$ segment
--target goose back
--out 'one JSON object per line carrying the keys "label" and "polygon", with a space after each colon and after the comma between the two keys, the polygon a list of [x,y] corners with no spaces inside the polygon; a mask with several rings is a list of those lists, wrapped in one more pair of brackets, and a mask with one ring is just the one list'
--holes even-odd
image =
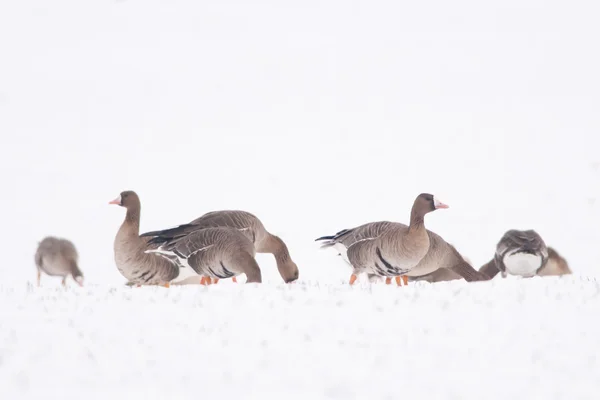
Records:
{"label": "goose back", "polygon": [[237,229],[226,227],[211,227],[197,230],[183,236],[164,242],[155,250],[147,251],[168,258],[176,257],[179,263],[186,267],[192,268],[198,275],[208,276],[212,278],[225,279],[245,273],[251,282],[252,274],[254,273],[255,261],[253,262],[255,254],[255,249],[253,244],[247,236]]}

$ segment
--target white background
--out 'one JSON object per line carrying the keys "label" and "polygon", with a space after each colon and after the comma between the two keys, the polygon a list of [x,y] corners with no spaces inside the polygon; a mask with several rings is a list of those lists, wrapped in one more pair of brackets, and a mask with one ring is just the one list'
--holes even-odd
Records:
{"label": "white background", "polygon": [[[48,234],[70,238],[80,250],[82,269],[89,283],[123,283],[113,263],[112,243],[125,211],[107,204],[123,190],[137,190],[143,205],[141,229],[145,231],[185,223],[213,209],[245,209],[259,216],[270,231],[283,237],[300,269],[301,279],[324,282],[347,280],[350,271],[333,252],[319,252],[312,239],[366,222],[385,219],[407,223],[413,198],[422,191],[436,194],[452,208],[428,215],[426,225],[452,243],[478,266],[487,261],[503,232],[510,228],[535,229],[568,260],[576,273],[596,275],[600,220],[598,215],[600,70],[598,3],[591,1],[427,1],[423,2],[367,1],[180,1],[36,0],[0,3],[0,157],[3,260],[0,271],[3,282],[22,282],[35,278],[33,256],[38,241]],[[280,281],[271,256],[259,256],[267,280]]]}

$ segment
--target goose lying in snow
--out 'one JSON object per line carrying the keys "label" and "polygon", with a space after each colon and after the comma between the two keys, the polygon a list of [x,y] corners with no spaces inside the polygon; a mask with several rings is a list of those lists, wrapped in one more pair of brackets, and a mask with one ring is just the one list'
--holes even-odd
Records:
{"label": "goose lying in snow", "polygon": [[141,237],[150,237],[149,244],[163,243],[180,238],[205,228],[228,227],[238,230],[250,240],[254,247],[256,253],[270,253],[274,255],[278,270],[283,280],[287,283],[297,280],[299,276],[298,266],[292,261],[287,247],[283,240],[267,231],[262,223],[257,217],[250,213],[245,211],[231,210],[225,210],[221,211],[215,211],[207,213],[189,223],[172,228],[163,230],[144,233]]}
{"label": "goose lying in snow", "polygon": [[159,243],[159,247],[155,249],[148,249],[145,253],[153,253],[165,257],[169,260],[175,257],[180,264],[194,270],[198,275],[214,279],[222,279],[231,278],[245,273],[248,283],[261,283],[261,271],[255,259],[255,249],[253,244],[243,233],[236,229],[228,227],[217,227],[197,230],[178,238],[168,239],[155,238],[155,243]]}
{"label": "goose lying in snow", "polygon": [[76,282],[81,286],[83,285],[83,275],[78,266],[78,253],[73,243],[68,240],[49,236],[45,238],[39,243],[35,256],[35,263],[37,267],[37,285],[40,286],[41,276],[41,271],[51,276],[63,276],[62,283],[65,287],[67,278],[70,274]]}
{"label": "goose lying in snow", "polygon": [[400,285],[400,276],[407,283],[407,276],[420,276],[432,273],[441,267],[448,268],[462,276],[468,281],[483,280],[487,278],[472,268],[453,247],[436,234],[427,230],[424,225],[424,216],[428,213],[440,208],[449,208],[445,204],[441,203],[430,194],[420,194],[415,200],[411,212],[410,225],[385,221],[365,224],[355,228],[343,230],[332,236],[319,237],[316,241],[323,241],[322,247],[334,247],[353,268],[353,273],[350,279],[350,285],[355,282],[359,273],[366,273],[371,277],[386,277],[389,284],[391,277],[397,277],[396,282]]}
{"label": "goose lying in snow", "polygon": [[133,285],[161,285],[168,286],[172,282],[185,279],[190,276],[197,276],[196,272],[190,268],[181,268],[175,257],[169,259],[152,254],[146,254],[145,251],[157,247],[148,244],[148,240],[139,236],[141,205],[138,195],[132,191],[124,191],[114,200],[109,203],[121,206],[127,209],[125,218],[115,237],[114,244],[114,254],[116,266],[121,274]]}
{"label": "goose lying in snow", "polygon": [[571,272],[565,259],[560,256],[554,249],[547,247],[540,235],[535,230],[509,230],[503,236],[496,246],[496,250],[494,258],[480,268],[481,272],[492,278],[500,272],[504,278],[507,274],[525,277],[552,275],[559,275],[570,274]]}
{"label": "goose lying in snow", "polygon": [[548,260],[544,266],[538,272],[537,276],[558,276],[570,274],[572,273],[566,260],[552,247],[548,247]]}

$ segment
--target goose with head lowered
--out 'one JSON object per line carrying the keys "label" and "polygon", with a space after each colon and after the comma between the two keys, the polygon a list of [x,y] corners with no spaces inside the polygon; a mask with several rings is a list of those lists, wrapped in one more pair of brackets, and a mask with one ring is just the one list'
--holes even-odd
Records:
{"label": "goose with head lowered", "polygon": [[[417,268],[429,252],[432,242],[432,234],[425,228],[424,219],[425,215],[438,209],[449,208],[431,194],[421,193],[415,200],[412,207],[409,225],[386,221],[375,222],[362,225],[355,228],[343,230],[334,235],[321,237],[315,240],[322,242],[322,247],[333,247],[337,249],[345,260],[354,268],[350,280],[353,285],[360,273],[366,273],[371,276],[386,277],[388,284],[391,278],[396,277],[396,282],[400,285],[400,278],[406,283],[409,276],[414,274],[423,275],[434,271],[439,268],[433,255],[438,253],[433,252],[427,262],[418,269]],[[462,263],[457,263],[457,271],[466,268]],[[437,237],[433,236],[434,244],[438,247]],[[475,271],[475,275],[480,275]]]}
{"label": "goose with head lowered", "polygon": [[140,237],[149,238],[150,244],[161,244],[184,237],[193,233],[207,228],[228,227],[237,230],[250,240],[254,247],[256,253],[269,253],[274,255],[278,271],[285,282],[289,283],[298,279],[299,275],[298,267],[292,259],[285,243],[281,238],[268,232],[259,218],[249,212],[238,210],[223,210],[209,212],[190,222],[173,228],[144,233]]}
{"label": "goose with head lowered", "polygon": [[37,285],[40,286],[41,276],[41,271],[51,276],[62,276],[62,285],[65,286],[67,277],[71,275],[76,282],[83,287],[83,275],[78,265],[78,253],[73,243],[66,239],[50,236],[45,238],[39,243],[35,256],[35,263],[37,267]]}

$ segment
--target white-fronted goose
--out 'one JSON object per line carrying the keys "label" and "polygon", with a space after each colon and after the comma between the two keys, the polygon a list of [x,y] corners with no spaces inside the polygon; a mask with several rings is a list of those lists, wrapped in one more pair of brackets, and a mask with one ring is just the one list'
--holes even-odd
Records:
{"label": "white-fronted goose", "polygon": [[[424,280],[430,282],[437,282],[463,278],[469,282],[487,280],[486,276],[474,269],[468,261],[450,244],[437,234],[427,229],[430,245],[426,254],[412,270],[401,277],[405,285],[410,281],[417,281]],[[354,229],[354,236],[358,238],[379,235],[396,223],[384,221],[363,225]],[[350,263],[346,254],[346,245],[350,246],[355,239],[350,236],[348,230],[339,233],[340,237],[334,240],[327,237],[316,239],[318,240],[327,239],[322,247],[334,246],[346,261]],[[400,277],[396,277],[397,284],[401,285]],[[387,277],[386,284],[391,283],[391,278]],[[353,276],[357,275],[358,271],[355,267]],[[351,277],[353,283],[357,278]]]}
{"label": "white-fronted goose", "polygon": [[496,251],[493,259],[480,268],[480,272],[492,278],[500,272],[504,278],[509,274],[518,276],[529,277],[535,276],[544,266],[547,262],[548,258],[548,250],[546,244],[538,233],[533,230],[509,230],[503,236],[496,246]]}
{"label": "white-fronted goose", "polygon": [[247,283],[261,283],[261,271],[255,259],[255,249],[253,243],[241,232],[235,228],[225,227],[199,229],[183,236],[171,239],[164,239],[156,238],[156,242],[162,241],[157,249],[146,250],[146,253],[155,253],[168,259],[176,257],[181,264],[191,268],[199,275],[215,279],[225,279],[234,277],[243,273],[247,276]]}
{"label": "white-fronted goose", "polygon": [[252,242],[257,253],[269,253],[274,255],[279,273],[285,282],[288,283],[298,279],[299,273],[297,265],[292,261],[287,247],[283,240],[267,231],[261,221],[255,216],[249,212],[236,210],[225,210],[209,212],[194,220],[189,223],[172,228],[163,230],[144,233],[140,236],[150,238],[149,243],[163,243],[170,240],[180,238],[198,230],[210,227],[228,227],[236,229],[242,233]]}
{"label": "white-fronted goose", "polygon": [[37,267],[37,285],[40,286],[41,274],[42,271],[48,275],[53,276],[63,276],[62,283],[65,287],[67,278],[70,274],[76,282],[81,286],[83,285],[83,275],[78,266],[78,253],[73,243],[65,239],[50,236],[45,238],[39,243],[35,256],[35,263]]}
{"label": "white-fronted goose", "polygon": [[145,254],[146,250],[157,247],[156,245],[148,245],[148,240],[139,236],[141,205],[138,195],[133,191],[124,191],[114,200],[108,203],[121,206],[127,209],[125,219],[115,237],[114,250],[115,263],[119,271],[131,284],[139,285],[161,285],[168,286],[172,282],[184,279],[192,275],[196,277],[196,272],[191,269],[180,266],[175,258],[169,259],[152,254]]}
{"label": "white-fronted goose", "polygon": [[319,237],[316,241],[324,241],[322,247],[335,246],[354,269],[350,279],[350,285],[355,282],[358,274],[363,272],[369,274],[388,278],[408,275],[419,263],[428,252],[430,245],[430,237],[424,225],[424,216],[428,213],[440,208],[449,208],[438,200],[432,195],[427,193],[421,193],[415,200],[412,207],[409,227],[400,223],[384,221],[365,224],[355,228],[341,231],[335,235]]}

